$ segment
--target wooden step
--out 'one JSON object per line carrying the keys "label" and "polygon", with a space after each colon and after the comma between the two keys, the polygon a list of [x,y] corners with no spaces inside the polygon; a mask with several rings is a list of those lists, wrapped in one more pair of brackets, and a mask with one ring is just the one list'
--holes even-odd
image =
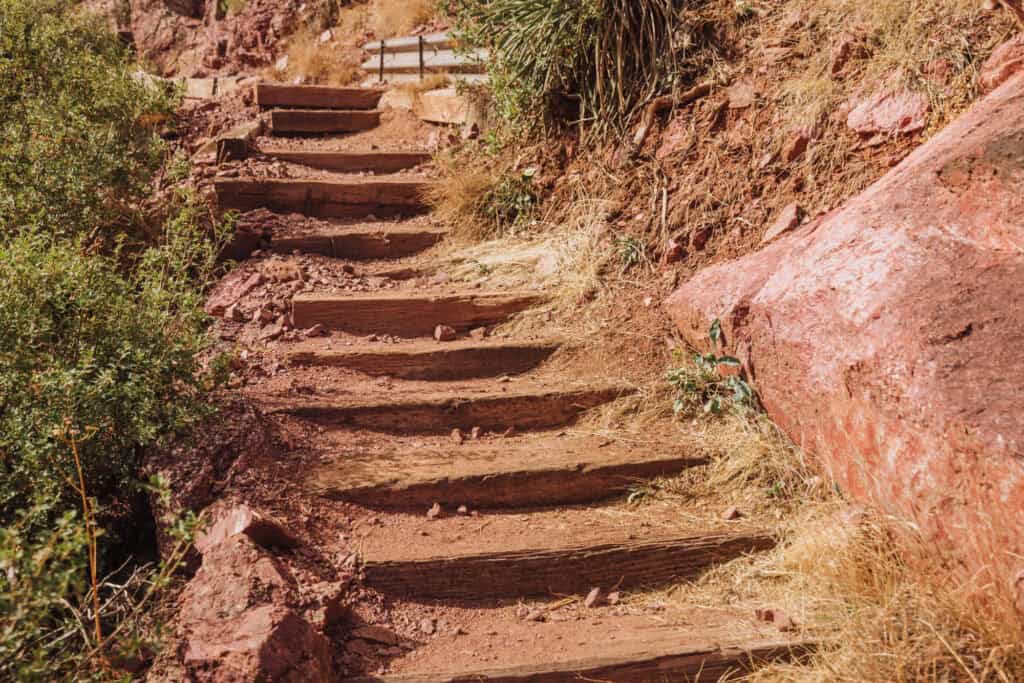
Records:
{"label": "wooden step", "polygon": [[383,174],[397,172],[415,167],[432,161],[432,154],[424,152],[377,152],[361,153],[291,150],[282,148],[261,149],[262,154],[272,158],[325,170],[350,173],[367,171]]}
{"label": "wooden step", "polygon": [[396,259],[416,254],[437,244],[447,235],[447,230],[425,227],[409,227],[378,223],[368,225],[339,228],[333,232],[322,232],[275,237],[271,241],[271,248],[275,253],[290,254],[297,250],[309,254],[316,254],[337,258],[351,260]]}
{"label": "wooden step", "polygon": [[256,100],[259,107],[266,108],[279,107],[294,108],[363,110],[376,108],[385,90],[373,88],[344,88],[321,86],[302,86],[268,83],[259,83],[256,88]]}
{"label": "wooden step", "polygon": [[380,112],[375,110],[339,110],[317,109],[275,109],[270,112],[270,127],[273,135],[320,134],[354,133],[375,128],[380,124]]}
{"label": "wooden step", "polygon": [[338,349],[326,349],[320,342],[298,345],[289,351],[288,357],[292,364],[343,367],[359,371],[372,376],[388,376],[402,379],[439,381],[519,375],[533,369],[552,355],[559,347],[558,342],[522,342],[461,340],[453,342],[439,343],[434,341],[395,345],[366,344]]}
{"label": "wooden step", "polygon": [[384,41],[373,41],[363,45],[363,50],[371,54],[379,55],[382,49],[387,53],[412,52],[418,53],[421,42],[425,50],[431,52],[444,49],[454,49],[457,41],[446,31],[418,36],[411,36],[388,39]]}
{"label": "wooden step", "polygon": [[[489,58],[489,51],[485,49],[477,49],[468,53],[459,52],[448,49],[425,51],[423,58],[423,69],[429,73],[486,73],[486,63]],[[420,57],[418,52],[384,53],[384,75],[395,73],[418,73],[420,66]],[[372,73],[380,73],[381,59],[379,54],[372,57],[360,66],[363,70]]]}
{"label": "wooden step", "polygon": [[293,298],[293,318],[297,328],[306,329],[320,323],[328,329],[345,331],[357,334],[382,333],[405,337],[431,336],[437,325],[444,324],[461,331],[504,322],[512,316],[542,302],[545,297],[535,292],[469,293],[439,295],[399,293],[352,295],[300,294]]}
{"label": "wooden step", "polygon": [[363,569],[366,585],[386,594],[416,601],[447,600],[471,603],[490,600],[580,594],[585,594],[593,587],[616,587],[624,589],[661,586],[696,576],[712,566],[754,552],[771,549],[776,544],[773,535],[757,530],[735,531],[716,531],[637,537],[627,529],[616,529],[605,533],[608,539],[583,541],[544,529],[535,530],[526,526],[523,533],[537,544],[523,549],[455,554],[434,529],[426,528],[431,543],[427,546],[389,542],[390,547],[376,551],[372,545],[365,551]]}
{"label": "wooden step", "polygon": [[[667,682],[710,683],[731,680],[771,662],[798,660],[815,650],[815,642],[797,637],[787,638],[767,627],[748,626],[741,615],[704,615],[710,610],[700,609],[681,626],[656,622],[653,618],[634,615],[589,619],[583,616],[563,622],[525,622],[512,620],[488,625],[489,633],[462,635],[455,649],[448,638],[432,639],[398,660],[389,661],[390,668],[399,668],[401,672],[347,679],[349,683],[465,683],[469,681],[512,683],[578,683],[585,681],[624,683],[662,683]],[[487,652],[492,663],[481,664],[479,652]]]}
{"label": "wooden step", "polygon": [[355,218],[373,215],[380,217],[417,214],[427,209],[422,195],[430,183],[414,179],[373,179],[364,180],[310,180],[294,179],[272,180],[221,179],[215,180],[215,188],[221,208],[245,211],[264,208],[281,213],[299,213],[316,218]]}
{"label": "wooden step", "polygon": [[396,433],[446,434],[457,428],[468,431],[475,427],[500,433],[512,428],[516,430],[538,430],[558,427],[573,423],[584,412],[629,394],[633,390],[619,386],[597,386],[565,389],[524,388],[506,391],[497,390],[480,393],[459,392],[455,389],[406,395],[395,393],[380,396],[366,395],[356,398],[285,403],[275,406],[267,402],[271,412],[289,414],[332,425]]}
{"label": "wooden step", "polygon": [[405,510],[427,510],[436,502],[454,509],[464,504],[472,510],[588,503],[618,496],[640,481],[675,475],[688,468],[705,464],[707,459],[680,452],[679,446],[643,447],[607,442],[596,436],[528,435],[512,439],[487,437],[458,444],[446,436],[412,447],[407,441],[390,441],[381,446],[353,442],[349,433],[329,431],[321,441],[321,451],[329,454],[331,459],[315,467],[306,484],[318,495],[378,509]]}

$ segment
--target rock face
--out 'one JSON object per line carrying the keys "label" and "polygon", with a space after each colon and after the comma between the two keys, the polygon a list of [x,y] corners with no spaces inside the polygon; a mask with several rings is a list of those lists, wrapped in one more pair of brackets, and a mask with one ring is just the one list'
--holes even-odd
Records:
{"label": "rock face", "polygon": [[1024,71],[1024,32],[1011,39],[997,48],[982,66],[979,72],[979,84],[984,92],[990,92],[1011,78],[1014,74]]}
{"label": "rock face", "polygon": [[846,206],[783,236],[759,252],[703,271],[670,297],[666,307],[688,340],[704,347],[712,320],[720,318],[728,349],[741,358],[771,415],[796,442],[815,453],[848,494],[878,503],[884,510],[914,517],[934,541],[945,541],[970,568],[1024,549],[1024,409],[1021,402],[1024,375],[1024,137],[1024,75],[1018,73]]}
{"label": "rock face", "polygon": [[871,97],[858,103],[848,116],[847,125],[859,134],[866,135],[882,134],[887,135],[899,135],[913,133],[925,128],[930,107],[929,101],[926,95],[905,90],[883,88]]}

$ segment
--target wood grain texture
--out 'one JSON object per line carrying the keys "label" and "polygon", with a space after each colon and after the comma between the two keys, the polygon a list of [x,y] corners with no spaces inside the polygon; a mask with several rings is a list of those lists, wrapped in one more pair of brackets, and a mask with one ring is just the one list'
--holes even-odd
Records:
{"label": "wood grain texture", "polygon": [[384,593],[412,600],[448,600],[469,602],[559,594],[584,594],[594,586],[618,586],[624,589],[658,585],[693,577],[709,567],[749,553],[774,548],[775,540],[771,534],[760,532],[710,533],[704,535],[636,540],[619,540],[601,544],[557,546],[557,539],[551,539],[553,546],[529,551],[496,552],[456,556],[383,560],[367,557],[363,567],[366,584]]}
{"label": "wood grain texture", "polygon": [[429,182],[420,180],[398,179],[348,180],[344,181],[217,179],[214,184],[220,207],[224,210],[233,209],[243,211],[265,208],[282,213],[300,213],[317,218],[356,217],[369,215],[388,216],[421,213],[426,207],[422,196]]}
{"label": "wood grain texture", "polygon": [[380,122],[380,112],[373,110],[351,110],[275,109],[270,112],[270,126],[272,135],[348,133],[364,131],[377,127]]}
{"label": "wood grain texture", "polygon": [[353,260],[393,259],[413,255],[433,246],[442,240],[447,234],[447,230],[426,228],[393,228],[382,226],[376,230],[350,230],[340,229],[335,233],[322,233],[272,238],[271,248],[275,253],[290,254],[297,250],[306,253]]}
{"label": "wood grain texture", "polygon": [[532,430],[560,427],[572,423],[584,412],[628,394],[631,390],[623,387],[607,386],[567,390],[495,393],[462,398],[455,396],[427,396],[420,398],[369,399],[365,401],[335,402],[323,401],[292,403],[271,408],[273,412],[289,414],[330,424],[395,433],[445,434],[456,428],[470,430],[474,427],[494,431],[504,431],[509,428]]}
{"label": "wood grain texture", "polygon": [[770,662],[799,659],[816,649],[816,644],[810,641],[786,640],[764,640],[721,646],[697,642],[681,633],[674,641],[637,642],[633,652],[600,656],[561,662],[536,663],[504,668],[483,668],[455,673],[420,673],[364,677],[347,679],[347,683],[468,683],[478,681],[493,683],[578,683],[582,681],[613,681],[617,683],[659,683],[681,681],[688,683],[718,683],[725,675],[749,672],[759,666]]}
{"label": "wood grain texture", "polygon": [[388,376],[402,379],[438,381],[518,375],[533,369],[553,354],[559,347],[558,342],[478,342],[469,340],[448,343],[426,342],[396,346],[369,345],[335,350],[319,348],[294,350],[287,355],[292,363],[302,365],[344,367],[373,376]]}
{"label": "wood grain texture", "polygon": [[360,334],[380,333],[408,337],[424,337],[432,335],[436,326],[440,324],[448,325],[458,330],[465,330],[499,323],[543,301],[543,295],[527,292],[488,293],[437,295],[388,294],[360,296],[301,294],[293,298],[293,313],[295,324],[299,329],[306,329],[316,324],[323,324],[326,328]]}
{"label": "wood grain texture", "polygon": [[[470,444],[454,447],[444,458],[394,458],[387,463],[398,467],[359,468],[350,460],[316,467],[309,484],[311,490],[325,497],[354,503],[374,509],[421,511],[436,503],[450,506],[467,505],[474,509],[492,509],[589,503],[603,500],[622,494],[638,481],[674,475],[690,467],[706,464],[706,458],[624,452],[617,449],[598,449],[581,458],[527,457],[512,450],[496,457],[478,457]],[[536,448],[550,448],[552,456],[561,454],[557,444],[538,444]]]}
{"label": "wood grain texture", "polygon": [[425,152],[374,152],[360,153],[325,151],[308,151],[271,148],[260,150],[263,155],[276,159],[320,169],[341,172],[359,172],[370,171],[378,173],[393,173],[415,167],[432,161],[432,155]]}
{"label": "wood grain texture", "polygon": [[342,88],[322,86],[301,86],[265,83],[261,83],[256,86],[256,98],[258,106],[263,108],[282,107],[329,109],[365,110],[375,108],[383,95],[384,90],[373,88]]}

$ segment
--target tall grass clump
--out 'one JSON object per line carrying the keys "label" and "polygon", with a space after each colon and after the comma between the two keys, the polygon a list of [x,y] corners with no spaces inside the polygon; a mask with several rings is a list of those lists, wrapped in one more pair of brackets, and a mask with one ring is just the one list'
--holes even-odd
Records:
{"label": "tall grass clump", "polygon": [[506,121],[533,124],[540,120],[588,123],[595,132],[609,132],[621,128],[645,101],[676,88],[680,61],[694,41],[683,25],[680,0],[449,0],[449,10],[456,13],[460,38],[468,44],[491,48],[489,67],[496,107]]}

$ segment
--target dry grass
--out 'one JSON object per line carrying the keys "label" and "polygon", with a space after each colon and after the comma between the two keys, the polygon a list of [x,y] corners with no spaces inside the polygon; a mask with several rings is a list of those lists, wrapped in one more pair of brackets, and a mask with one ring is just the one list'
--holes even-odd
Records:
{"label": "dry grass", "polygon": [[427,23],[434,19],[437,13],[437,4],[435,0],[373,0],[369,3],[367,27],[374,32],[377,38],[387,38],[406,35],[416,27]]}
{"label": "dry grass", "polygon": [[363,74],[360,68],[359,53],[322,44],[319,39],[320,34],[311,28],[307,27],[298,31],[290,38],[287,55],[288,59],[287,67],[283,73],[277,71],[277,76],[286,80],[302,78],[305,83],[338,86],[345,86],[359,80]]}

